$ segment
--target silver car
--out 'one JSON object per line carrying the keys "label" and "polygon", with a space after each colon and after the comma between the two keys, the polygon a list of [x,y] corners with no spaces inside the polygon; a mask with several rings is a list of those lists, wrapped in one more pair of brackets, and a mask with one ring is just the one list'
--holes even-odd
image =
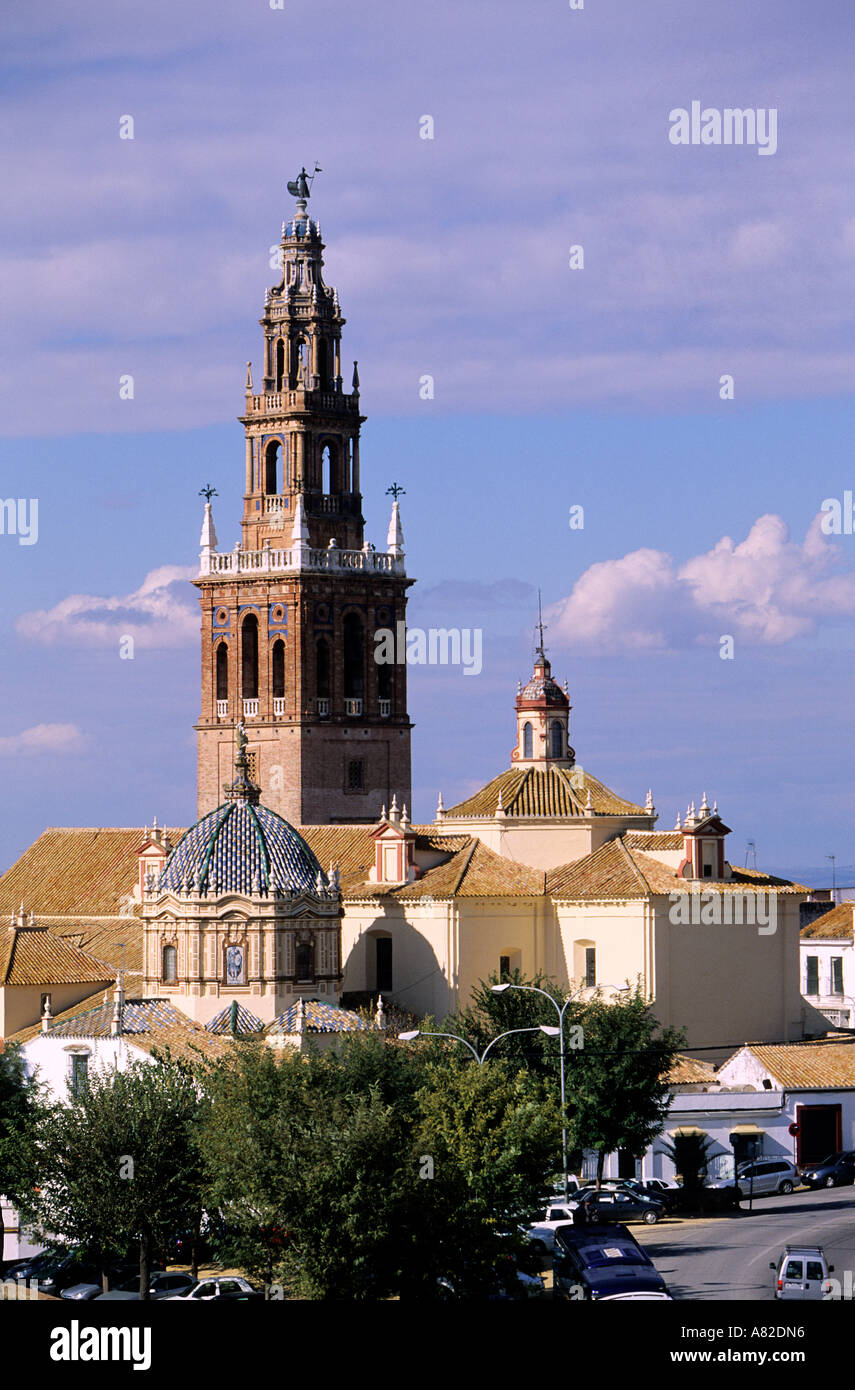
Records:
{"label": "silver car", "polygon": [[[793,1192],[794,1188],[800,1181],[797,1171],[793,1163],[783,1159],[759,1159],[752,1162],[741,1164],[738,1169],[736,1182],[741,1200],[750,1196],[759,1196],[779,1193],[787,1195]],[[722,1189],[735,1186],[733,1178],[725,1178],[712,1181],[707,1185],[713,1189]]]}
{"label": "silver car", "polygon": [[829,1278],[835,1267],[828,1265],[822,1248],[798,1245],[788,1245],[777,1261],[770,1262],[770,1269],[776,1273],[775,1299],[804,1301],[826,1299],[831,1295],[832,1287]]}

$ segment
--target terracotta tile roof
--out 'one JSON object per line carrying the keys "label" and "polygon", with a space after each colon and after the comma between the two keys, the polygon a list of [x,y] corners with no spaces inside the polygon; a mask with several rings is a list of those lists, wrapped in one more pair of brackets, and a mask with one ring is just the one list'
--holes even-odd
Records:
{"label": "terracotta tile roof", "polygon": [[416,882],[395,890],[395,896],[404,900],[428,896],[441,897],[487,898],[500,896],[525,897],[542,896],[545,888],[545,873],[497,854],[474,837],[466,847],[460,850],[446,863],[429,870]]}
{"label": "terracotta tile roof", "polygon": [[622,837],[628,849],[646,851],[682,851],[685,842],[681,831],[670,831],[664,832],[656,831],[632,830],[625,833]]}
{"label": "terracotta tile roof", "polygon": [[593,811],[598,814],[623,815],[644,815],[645,808],[619,797],[597,779],[580,768],[569,769],[550,766],[546,768],[511,768],[500,774],[478,792],[445,812],[445,819],[491,816],[495,814],[500,792],[506,816],[521,818],[566,818],[584,816],[589,791]]}
{"label": "terracotta tile roof", "polygon": [[[368,882],[368,876],[375,863],[375,842],[371,835],[375,825],[302,826],[301,832],[326,872],[330,864],[339,864],[341,888],[345,897],[383,894],[389,890],[380,885],[373,885]],[[468,835],[440,836],[432,826],[411,826],[416,835],[415,852],[435,852],[449,858],[458,850],[471,842]]]}
{"label": "terracotta tile roof", "polygon": [[133,917],[125,917],[112,922],[50,922],[46,924],[51,932],[82,949],[90,956],[110,966],[109,974],[113,979],[123,964],[122,946],[124,945],[124,967],[129,974],[141,974],[143,929],[141,920]]}
{"label": "terracotta tile roof", "polygon": [[0,929],[0,984],[12,986],[73,984],[86,983],[108,983],[112,975],[102,962],[95,960],[71,943],[38,926],[8,926]]}
{"label": "terracotta tile roof", "polygon": [[[92,828],[48,828],[0,878],[0,919],[18,908],[21,901],[40,918],[67,916],[102,917],[118,916],[138,880],[138,852],[144,837],[143,828],[102,829]],[[174,846],[184,832],[173,828],[166,832]]]}
{"label": "terracotta tile roof", "polygon": [[716,1083],[716,1068],[712,1063],[704,1061],[682,1054],[678,1054],[673,1065],[667,1074],[667,1081],[672,1085],[699,1084]]}
{"label": "terracotta tile roof", "polygon": [[[122,1038],[147,1052],[168,1047],[174,1056],[192,1057],[200,1052],[208,1056],[221,1056],[234,1044],[231,1039],[212,1034],[193,1022],[169,1001],[158,999],[126,999],[122,1015]],[[81,1038],[110,1037],[114,1006],[112,996],[105,1002],[103,991],[56,1016],[46,1035],[42,1034],[40,1025],[34,1025],[14,1035],[14,1041],[26,1042],[39,1036]]]}
{"label": "terracotta tile roof", "polygon": [[620,838],[609,841],[591,854],[565,865],[554,868],[546,876],[546,891],[554,898],[574,901],[604,899],[624,901],[649,897],[651,890],[642,872]]}
{"label": "terracotta tile roof", "polygon": [[767,1044],[749,1043],[746,1047],[784,1090],[804,1089],[855,1088],[855,1036],[846,1039],[836,1038],[832,1040],[820,1039],[814,1041],[790,1044]]}
{"label": "terracotta tile roof", "polygon": [[[625,901],[691,889],[691,881],[678,878],[675,869],[627,845],[628,836],[622,836],[608,842],[592,854],[566,865],[560,866],[547,873],[546,888],[553,898],[576,901],[604,899]],[[809,891],[803,886],[756,871],[735,868],[729,881],[695,880],[699,892],[761,892],[773,889],[777,892],[801,895]]]}
{"label": "terracotta tile roof", "polygon": [[655,894],[665,894],[690,888],[693,881],[701,892],[742,893],[774,891],[783,894],[805,895],[809,890],[805,886],[755,870],[733,866],[730,880],[687,880],[678,878],[675,869],[655,859],[636,850],[630,850],[631,855]]}
{"label": "terracotta tile roof", "polygon": [[855,901],[844,901],[805,926],[801,931],[801,939],[823,939],[840,940],[853,939],[853,909],[855,909]]}

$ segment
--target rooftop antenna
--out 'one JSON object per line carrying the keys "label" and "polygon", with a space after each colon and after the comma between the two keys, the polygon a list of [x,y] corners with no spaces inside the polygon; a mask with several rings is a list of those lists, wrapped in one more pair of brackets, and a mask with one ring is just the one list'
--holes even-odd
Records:
{"label": "rooftop antenna", "polygon": [[832,867],[832,884],[831,897],[832,903],[836,903],[836,854],[830,854],[825,856],[825,857],[831,861]]}

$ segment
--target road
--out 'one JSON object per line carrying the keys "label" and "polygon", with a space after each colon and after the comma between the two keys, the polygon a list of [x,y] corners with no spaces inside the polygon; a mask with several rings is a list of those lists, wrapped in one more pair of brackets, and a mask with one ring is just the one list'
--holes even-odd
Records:
{"label": "road", "polygon": [[634,1223],[630,1229],[647,1251],[675,1298],[692,1300],[773,1301],[773,1275],[768,1263],[780,1255],[785,1245],[800,1242],[822,1246],[844,1291],[851,1297],[855,1283],[855,1186],[827,1190],[797,1191],[791,1195],[755,1199],[753,1211],[749,1213],[747,1201],[741,1204],[741,1215],[701,1220],[668,1219],[652,1227]]}

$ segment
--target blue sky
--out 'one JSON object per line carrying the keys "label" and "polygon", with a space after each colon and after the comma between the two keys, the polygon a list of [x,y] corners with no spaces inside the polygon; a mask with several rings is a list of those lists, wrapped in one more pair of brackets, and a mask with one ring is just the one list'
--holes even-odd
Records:
{"label": "blue sky", "polygon": [[[364,412],[362,475],[369,535],[383,543],[390,481],[402,483],[413,624],[484,628],[484,673],[411,668],[415,816],[429,818],[441,789],[447,806],[508,764],[516,683],[530,668],[537,587],[543,590],[555,674],[569,681],[577,759],[618,791],[641,799],[650,785],[664,827],[705,789],[733,828],[729,854],[740,862],[751,837],[764,864],[797,872],[855,865],[850,717],[855,638],[855,536],[824,536],[816,520],[822,501],[852,487],[855,247],[852,63],[855,16],[832,0],[816,3],[587,0],[581,12],[561,3],[315,4],[309,16],[260,1],[49,4],[4,15],[0,137],[8,193],[3,205],[0,495],[39,499],[38,543],[0,535],[2,682],[0,865],[7,865],[46,824],[189,823],[194,814],[198,652],[192,571],[198,551],[201,483],[214,482],[221,547],[236,540],[244,466],[240,412],[245,360],[257,361],[270,250],[291,204],[283,185],[302,165],[322,165],[311,205],[327,240],[326,278],[341,293],[347,361],[358,357]],[[778,111],[778,149],[672,145],[668,113],[693,102]],[[137,633],[135,660],[119,660],[117,631]],[[134,400],[119,400],[119,376],[134,374]],[[734,660],[719,659],[720,635],[734,635]],[[569,269],[569,246],[584,246],[584,270]],[[434,400],[418,397],[423,373],[435,377]],[[719,399],[721,375],[734,376],[734,400]],[[572,505],[584,506],[584,530],[569,529]],[[134,116],[134,140],[118,138],[123,115]],[[423,115],[434,117],[434,139],[418,138]]]}

